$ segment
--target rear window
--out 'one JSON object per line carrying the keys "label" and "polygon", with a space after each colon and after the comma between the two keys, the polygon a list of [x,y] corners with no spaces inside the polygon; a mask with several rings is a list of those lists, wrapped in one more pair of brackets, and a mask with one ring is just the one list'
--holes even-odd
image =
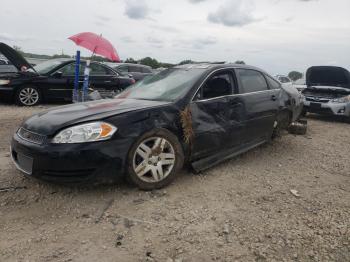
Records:
{"label": "rear window", "polygon": [[148,67],[143,67],[142,70],[143,73],[152,73],[151,69],[147,68]]}
{"label": "rear window", "polygon": [[138,66],[129,66],[129,72],[133,72],[142,73],[142,68]]}
{"label": "rear window", "polygon": [[237,69],[237,75],[240,81],[242,90],[240,90],[240,93],[248,93],[262,91],[268,90],[268,86],[264,76],[259,72],[254,70],[246,69]]}

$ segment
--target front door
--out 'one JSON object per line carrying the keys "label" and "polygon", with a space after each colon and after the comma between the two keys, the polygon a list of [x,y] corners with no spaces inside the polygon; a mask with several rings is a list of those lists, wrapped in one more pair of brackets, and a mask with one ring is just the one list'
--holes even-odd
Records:
{"label": "front door", "polygon": [[193,159],[205,157],[228,148],[232,145],[234,140],[239,140],[238,135],[239,137],[238,131],[232,125],[234,121],[232,121],[233,113],[231,109],[232,101],[230,98],[234,91],[234,80],[232,71],[228,70],[223,70],[212,75],[201,87],[195,96],[193,101],[190,106],[192,117],[192,124],[194,132],[194,136],[192,152]]}
{"label": "front door", "polygon": [[[71,101],[72,99],[74,86],[75,74],[75,63],[73,62],[64,66],[53,73],[48,77],[47,82],[48,87],[47,94],[47,98],[50,100],[62,100]],[[83,87],[82,86],[83,80],[83,76],[85,64],[80,64],[79,88]]]}
{"label": "front door", "polygon": [[90,65],[90,75],[89,79],[90,85],[89,85],[91,89],[96,90],[103,93],[106,92],[110,92],[114,91],[118,89],[119,81],[119,80],[116,74],[111,70],[103,65],[98,63],[92,62]]}

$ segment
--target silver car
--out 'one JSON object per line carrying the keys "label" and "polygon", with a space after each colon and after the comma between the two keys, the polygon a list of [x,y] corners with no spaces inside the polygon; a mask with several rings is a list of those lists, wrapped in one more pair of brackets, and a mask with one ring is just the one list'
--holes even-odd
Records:
{"label": "silver car", "polygon": [[350,72],[344,68],[331,66],[316,66],[308,69],[306,75],[306,82],[307,88],[303,90],[304,100],[304,113],[310,112],[320,114],[336,115],[345,117],[346,119],[350,121]]}

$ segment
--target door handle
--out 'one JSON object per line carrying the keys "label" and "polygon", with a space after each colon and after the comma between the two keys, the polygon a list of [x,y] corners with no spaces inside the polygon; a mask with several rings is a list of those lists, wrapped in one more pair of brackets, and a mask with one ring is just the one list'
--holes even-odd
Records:
{"label": "door handle", "polygon": [[276,101],[277,99],[278,98],[274,95],[272,95],[271,98],[272,101]]}

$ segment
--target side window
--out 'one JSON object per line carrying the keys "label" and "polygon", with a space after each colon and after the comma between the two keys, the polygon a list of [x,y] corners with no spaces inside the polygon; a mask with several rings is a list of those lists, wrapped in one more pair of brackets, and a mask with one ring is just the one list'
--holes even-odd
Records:
{"label": "side window", "polygon": [[240,80],[241,86],[243,90],[240,90],[240,93],[248,93],[262,91],[268,90],[268,86],[266,81],[263,75],[259,72],[254,70],[246,69],[237,69],[237,73],[238,77]]}
{"label": "side window", "polygon": [[96,76],[101,75],[107,75],[107,71],[105,67],[101,66],[100,64],[92,63],[90,65],[90,75]]}
{"label": "side window", "polygon": [[128,71],[128,66],[124,65],[125,66],[121,66],[117,67],[118,70],[122,72],[128,72],[129,70]]}
{"label": "side window", "polygon": [[137,66],[129,66],[129,72],[140,73],[142,72],[142,68]]}
{"label": "side window", "polygon": [[281,87],[280,83],[279,83],[275,80],[272,78],[268,76],[266,76],[266,78],[271,89],[280,89]]}
{"label": "side window", "polygon": [[142,70],[143,73],[152,73],[151,69],[147,68],[148,67],[143,67]]}
{"label": "side window", "polygon": [[[62,75],[65,76],[74,76],[75,74],[75,69],[76,63],[71,63],[67,65],[58,70],[58,71],[62,72]],[[85,74],[84,73],[84,71],[85,65],[80,64],[79,73],[81,75]]]}
{"label": "side window", "polygon": [[232,85],[233,81],[231,72],[224,71],[226,72],[221,72],[214,75],[204,83],[204,84],[201,88],[196,96],[197,101],[198,100],[207,99],[224,96],[233,94],[232,93],[232,89],[233,91]]}

